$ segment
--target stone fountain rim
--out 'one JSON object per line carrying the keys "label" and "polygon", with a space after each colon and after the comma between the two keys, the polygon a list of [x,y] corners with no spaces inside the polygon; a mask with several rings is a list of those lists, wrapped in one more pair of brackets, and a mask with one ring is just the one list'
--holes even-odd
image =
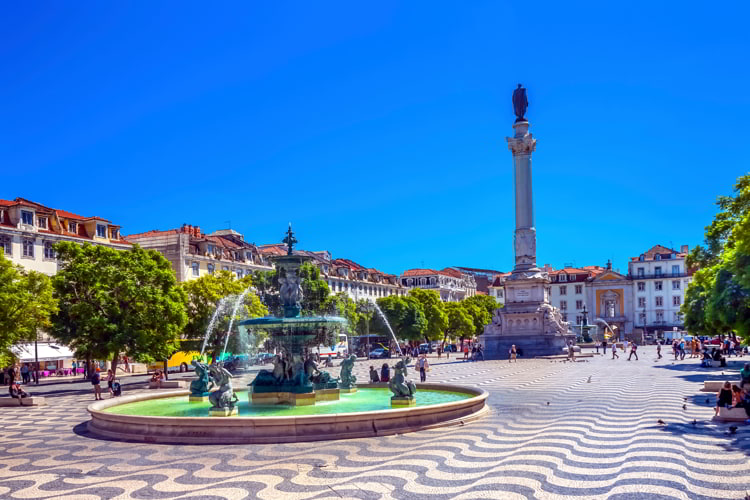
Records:
{"label": "stone fountain rim", "polygon": [[[109,439],[161,443],[202,444],[252,444],[312,441],[381,436],[463,424],[481,418],[490,410],[486,403],[489,393],[480,388],[443,384],[418,384],[417,389],[459,392],[474,395],[466,399],[424,406],[359,412],[320,415],[207,417],[171,417],[111,414],[103,411],[107,408],[133,402],[179,396],[190,395],[190,390],[174,390],[132,395],[92,403],[87,409],[92,418],[87,424],[88,430],[97,436]],[[384,388],[384,384],[357,384],[361,388]]]}

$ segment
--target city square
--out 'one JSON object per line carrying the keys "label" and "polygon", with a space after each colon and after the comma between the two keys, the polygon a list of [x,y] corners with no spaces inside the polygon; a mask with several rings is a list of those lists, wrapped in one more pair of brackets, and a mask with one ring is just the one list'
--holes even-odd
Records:
{"label": "city square", "polygon": [[5,107],[0,113],[0,361],[0,489],[0,499],[567,499],[750,499],[750,175],[747,158],[750,69],[741,64],[750,48],[743,34],[744,4],[732,15],[655,3],[648,12],[606,4],[583,7],[547,2],[534,7],[516,2],[335,4],[167,3],[11,5],[2,21]]}

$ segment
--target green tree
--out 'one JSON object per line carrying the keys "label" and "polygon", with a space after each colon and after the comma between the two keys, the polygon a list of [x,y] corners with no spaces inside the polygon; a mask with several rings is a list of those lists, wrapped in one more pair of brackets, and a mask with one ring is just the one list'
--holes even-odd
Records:
{"label": "green tree", "polygon": [[46,275],[33,271],[26,271],[5,258],[0,249],[0,366],[6,366],[11,362],[12,356],[9,349],[12,345],[20,341],[34,339],[38,329],[47,330],[51,327],[50,316],[57,311],[57,301],[54,297],[50,279]]}
{"label": "green tree", "polygon": [[686,264],[689,268],[700,267],[686,292],[685,301],[681,308],[686,326],[691,332],[708,334],[734,332],[747,336],[750,332],[750,270],[750,177],[750,173],[740,177],[734,187],[734,196],[720,196],[716,202],[720,210],[710,225],[705,228],[705,246],[696,246],[688,256]]}
{"label": "green tree", "polygon": [[422,306],[427,323],[427,327],[423,334],[426,341],[439,340],[444,337],[444,333],[448,323],[448,319],[445,309],[445,303],[443,303],[438,292],[434,290],[426,290],[418,288],[414,288],[409,291],[409,296],[417,300]]}
{"label": "green tree", "polygon": [[478,336],[484,333],[484,327],[491,322],[495,310],[500,306],[493,297],[485,295],[476,295],[467,298],[462,301],[467,311],[471,315],[474,325],[474,331],[473,336]]}
{"label": "green tree", "polygon": [[[409,296],[393,296],[384,297],[377,299],[377,304],[383,312],[392,328],[394,333],[399,340],[421,340],[427,328],[427,321],[421,303],[413,297]],[[385,336],[391,336],[386,326],[382,320],[373,322],[372,329]]]}
{"label": "green tree", "polygon": [[[471,303],[465,304],[461,302],[450,302],[445,304],[446,315],[448,320],[445,332],[445,337],[461,338],[462,342],[464,338],[473,336],[475,329],[475,324],[471,313],[479,314],[482,313],[486,314],[486,311],[480,311],[479,307]],[[468,312],[467,307],[474,311]]]}
{"label": "green tree", "polygon": [[166,359],[178,348],[180,334],[187,321],[185,309],[186,295],[177,284],[171,265],[160,253],[135,246],[130,250],[118,250],[103,246],[68,242],[60,242],[55,247],[61,268],[52,280],[56,296],[59,301],[59,310],[52,318],[54,336],[72,347],[78,355],[87,359],[112,357],[112,365],[115,370],[120,353],[126,353],[137,359]]}
{"label": "green tree", "polygon": [[488,313],[489,317],[486,324],[490,321],[496,309],[503,307],[503,305],[497,302],[495,298],[487,295],[476,295],[474,296],[465,298],[462,302],[473,304],[479,307]]}
{"label": "green tree", "polygon": [[324,308],[327,314],[343,317],[347,320],[347,329],[350,333],[354,333],[360,320],[360,314],[357,305],[346,292],[340,292],[334,295],[329,295],[326,300]]}
{"label": "green tree", "polygon": [[[233,320],[232,315],[236,301],[253,283],[251,277],[237,278],[228,271],[221,271],[211,275],[205,275],[180,285],[187,295],[188,322],[185,328],[181,345],[182,349],[200,351],[205,340],[207,353],[211,353],[212,361],[220,356],[229,335],[227,351],[233,353],[243,353],[255,347],[264,340],[265,335],[263,331],[251,332],[253,337],[249,338],[246,329],[238,324],[242,320],[266,315],[268,311],[254,291],[249,291],[244,297],[243,302],[238,307]],[[204,339],[211,319],[219,306],[221,306],[208,339]],[[228,328],[232,321],[232,330]]]}
{"label": "green tree", "polygon": [[365,299],[360,299],[356,304],[358,315],[358,319],[356,329],[356,333],[359,335],[367,335],[370,333],[370,329],[375,312],[375,306],[369,301]]}

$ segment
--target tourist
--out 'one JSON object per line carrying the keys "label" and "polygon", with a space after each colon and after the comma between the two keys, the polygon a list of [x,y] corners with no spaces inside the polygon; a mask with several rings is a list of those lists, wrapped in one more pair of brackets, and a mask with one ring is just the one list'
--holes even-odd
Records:
{"label": "tourist", "polygon": [[731,407],[733,402],[733,393],[731,389],[731,383],[728,381],[724,383],[724,384],[721,390],[717,394],[717,403],[715,409],[715,414],[718,415],[720,407]]}
{"label": "tourist", "polygon": [[99,373],[100,369],[97,367],[95,371],[92,373],[91,382],[94,392],[95,396],[95,400],[102,400],[100,382],[101,382]]}
{"label": "tourist", "polygon": [[465,344],[463,348],[464,357],[464,361],[467,361],[469,356],[469,351],[468,344]]}
{"label": "tourist", "polygon": [[442,349],[442,348],[439,344],[437,348],[437,353],[438,359],[441,359]]}
{"label": "tourist", "polygon": [[71,364],[71,373],[74,377],[76,375],[77,371],[77,364],[75,360],[73,360]]}
{"label": "tourist", "polygon": [[390,367],[388,363],[384,363],[381,368],[380,379],[381,382],[389,382],[390,380]]}
{"label": "tourist", "polygon": [[30,377],[29,372],[29,368],[27,363],[25,363],[21,366],[20,371],[22,380],[24,384],[28,384],[29,382]]}
{"label": "tourist", "polygon": [[617,353],[617,346],[616,342],[613,342],[612,345],[612,359],[614,360],[615,358],[619,359],[619,355]]}
{"label": "tourist", "polygon": [[476,346],[474,345],[471,350],[471,359],[472,361],[476,361],[477,356],[476,351]]}
{"label": "tourist", "polygon": [[628,361],[630,361],[632,356],[636,355],[635,356],[637,361],[638,360],[637,351],[637,346],[636,342],[632,342],[632,344],[630,354],[628,358]]}
{"label": "tourist", "polygon": [[113,397],[113,384],[115,379],[115,375],[114,373],[111,369],[107,369],[107,379],[108,391],[110,395],[110,398]]}
{"label": "tourist", "polygon": [[726,367],[726,358],[722,356],[720,351],[715,348],[711,351],[713,352],[712,357],[713,361],[718,361],[720,365],[720,367]]}
{"label": "tourist", "polygon": [[685,356],[685,340],[680,338],[679,345],[680,360],[684,360]]}
{"label": "tourist", "polygon": [[429,364],[426,355],[423,355],[419,358],[418,365],[420,373],[420,380],[422,383],[426,382],[426,374],[429,369]]}
{"label": "tourist", "polygon": [[569,340],[568,343],[568,358],[573,361],[575,361],[575,352],[573,342]]}
{"label": "tourist", "polygon": [[602,342],[603,354],[606,355],[607,344],[607,340],[605,338]]}
{"label": "tourist", "polygon": [[29,397],[29,394],[24,391],[21,386],[18,382],[13,382],[9,387],[9,393],[12,398],[20,399]]}
{"label": "tourist", "polygon": [[629,345],[629,341],[628,340],[624,340],[623,351],[624,354],[627,353]]}
{"label": "tourist", "polygon": [[511,348],[509,350],[509,363],[512,361],[517,361],[517,352],[515,344],[511,346]]}
{"label": "tourist", "polygon": [[661,343],[657,341],[657,354],[658,358],[656,359],[660,359],[662,358],[661,351]]}
{"label": "tourist", "polygon": [[450,355],[451,349],[450,347],[446,349],[444,349],[444,351],[446,355],[446,359],[450,359]]}
{"label": "tourist", "polygon": [[740,387],[736,385],[732,385],[732,405],[735,406],[741,403],[742,401],[742,395],[743,391]]}
{"label": "tourist", "polygon": [[128,356],[124,356],[123,359],[124,364],[125,372],[128,373],[130,372],[129,361],[129,360]]}
{"label": "tourist", "polygon": [[740,386],[743,389],[746,384],[750,385],[750,363],[746,363],[743,368],[743,369],[740,370],[740,375],[741,379]]}
{"label": "tourist", "polygon": [[370,379],[370,383],[379,383],[380,379],[377,371],[374,366],[371,365],[369,369]]}
{"label": "tourist", "polygon": [[478,359],[480,356],[483,362],[485,359],[484,357],[482,345],[481,344],[477,346],[477,355]]}

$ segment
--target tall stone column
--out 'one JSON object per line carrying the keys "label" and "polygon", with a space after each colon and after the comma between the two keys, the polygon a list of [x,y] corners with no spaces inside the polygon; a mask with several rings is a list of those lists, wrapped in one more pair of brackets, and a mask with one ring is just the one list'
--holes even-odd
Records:
{"label": "tall stone column", "polygon": [[536,235],[534,223],[532,184],[531,157],[536,145],[536,141],[529,132],[529,122],[524,120],[514,123],[515,136],[505,138],[513,155],[514,165],[515,205],[516,226],[514,237],[515,265],[510,279],[519,279],[525,276],[528,271],[538,271],[536,264]]}

